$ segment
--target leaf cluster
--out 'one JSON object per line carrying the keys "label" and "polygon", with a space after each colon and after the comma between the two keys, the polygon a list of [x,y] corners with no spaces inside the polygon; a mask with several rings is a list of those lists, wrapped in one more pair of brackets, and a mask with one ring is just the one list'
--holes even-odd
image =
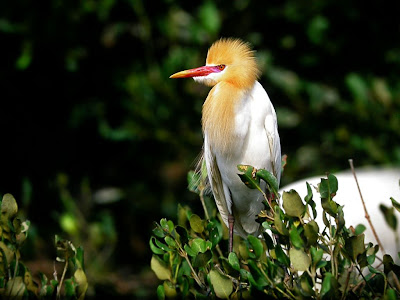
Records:
{"label": "leaf cluster", "polygon": [[[210,219],[206,220],[195,214],[187,207],[179,206],[177,226],[171,220],[163,219],[157,223],[150,241],[150,247],[152,251],[151,268],[163,283],[156,288],[159,299],[170,298],[179,296],[185,298],[215,298],[238,299],[261,296],[267,296],[272,298],[307,299],[333,299],[358,298],[373,299],[377,298],[394,299],[400,297],[400,268],[389,255],[378,256],[379,247],[365,240],[364,231],[366,226],[346,227],[343,208],[334,199],[339,187],[337,178],[332,173],[323,178],[315,189],[320,199],[314,199],[313,188],[307,183],[307,194],[303,200],[295,190],[285,191],[282,195],[278,195],[273,175],[264,170],[258,170],[250,166],[237,166],[244,173],[238,175],[249,188],[261,190],[265,197],[265,209],[258,215],[257,220],[263,228],[262,237],[249,236],[246,240],[236,237],[234,251],[228,254],[225,247],[227,236],[223,234],[226,229],[216,214],[210,214]],[[322,223],[317,223],[317,205],[322,207]],[[189,182],[192,191],[197,191],[201,197],[203,191],[193,188],[193,182]],[[267,192],[263,193],[262,181],[266,182]],[[398,203],[392,199],[394,209],[399,209]]]}
{"label": "leaf cluster", "polygon": [[[61,239],[56,235],[55,244],[58,254],[56,260],[65,264],[63,272],[60,278],[55,271],[54,278],[48,279],[45,274],[40,273],[40,284],[35,282],[31,273],[21,260],[21,248],[28,235],[30,221],[23,221],[17,217],[18,207],[16,200],[11,194],[5,194],[2,199],[1,204],[0,229],[0,295],[6,299],[43,299],[52,298],[52,299],[64,297],[70,299],[84,299],[88,284],[84,270],[83,249],[77,248],[69,241]],[[73,275],[69,278],[66,277],[67,271],[72,268]]]}

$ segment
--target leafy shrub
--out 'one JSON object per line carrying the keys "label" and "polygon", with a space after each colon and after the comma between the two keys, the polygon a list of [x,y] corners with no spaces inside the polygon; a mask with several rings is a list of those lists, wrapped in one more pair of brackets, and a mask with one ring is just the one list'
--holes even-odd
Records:
{"label": "leafy shrub", "polygon": [[[57,251],[57,261],[65,264],[61,276],[55,272],[52,279],[48,279],[45,274],[40,273],[40,285],[35,282],[32,275],[29,270],[22,262],[21,257],[20,250],[28,235],[30,221],[23,221],[17,217],[18,209],[17,203],[14,197],[10,194],[5,194],[2,199],[1,204],[0,229],[1,240],[0,241],[0,295],[5,299],[42,299],[53,298],[84,299],[88,284],[84,268],[83,248],[77,248],[69,241],[61,239],[57,236],[55,238],[55,244]],[[73,272],[70,278],[66,277],[68,271]]]}
{"label": "leafy shrub", "polygon": [[[362,224],[354,228],[345,226],[345,218],[342,207],[333,200],[338,188],[338,180],[333,174],[321,179],[318,190],[320,200],[315,201],[311,186],[307,183],[308,193],[303,200],[294,189],[283,193],[281,198],[282,206],[278,205],[277,201],[265,202],[265,208],[258,216],[258,220],[264,229],[263,238],[250,236],[245,240],[235,236],[234,252],[228,254],[226,250],[227,229],[222,224],[212,200],[204,196],[204,177],[199,179],[189,174],[189,189],[198,193],[203,204],[206,220],[192,212],[190,208],[179,206],[177,226],[171,220],[163,219],[157,223],[150,241],[150,247],[152,251],[151,268],[163,283],[156,288],[159,299],[167,297],[223,298],[236,299],[266,295],[270,297],[295,299],[300,298],[334,299],[359,298],[372,299],[376,298],[397,299],[400,295],[400,266],[394,264],[392,257],[385,255],[381,260],[377,254],[379,247],[365,241],[363,232],[365,228]],[[240,176],[243,182],[250,188],[260,189],[260,180],[265,180],[271,191],[277,190],[272,177],[264,170],[257,170],[250,166],[239,166],[239,170],[245,171]],[[317,214],[316,205],[322,205],[323,228],[315,221]],[[395,209],[399,208],[398,203],[392,199]]]}

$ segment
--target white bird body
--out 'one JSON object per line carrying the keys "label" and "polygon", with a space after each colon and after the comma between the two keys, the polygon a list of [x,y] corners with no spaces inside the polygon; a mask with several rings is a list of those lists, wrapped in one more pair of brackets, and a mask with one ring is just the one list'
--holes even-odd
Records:
{"label": "white bird body", "polygon": [[[256,216],[263,208],[263,195],[257,190],[252,190],[245,186],[238,176],[237,165],[242,164],[253,166],[258,169],[276,170],[275,174],[279,181],[280,175],[280,168],[276,169],[276,166],[280,165],[281,155],[276,115],[272,104],[266,92],[257,80],[252,89],[235,103],[235,113],[233,134],[229,147],[229,152],[225,152],[212,144],[209,140],[207,130],[204,131],[204,157],[210,179],[211,187],[215,195],[218,184],[223,186],[224,200],[215,197],[218,208],[224,221],[228,226],[228,213],[235,216],[235,232],[245,237],[249,234],[258,235],[259,223],[255,222]],[[220,179],[216,176],[215,172],[220,172]],[[211,95],[218,98],[218,89],[216,89],[216,95]]]}
{"label": "white bird body", "polygon": [[273,173],[280,181],[281,165],[281,153],[276,114],[273,106],[266,92],[258,81],[259,70],[253,52],[248,45],[237,39],[220,39],[211,46],[208,52],[205,66],[172,74],[171,78],[177,78],[192,77],[197,81],[213,87],[210,91],[203,106],[202,123],[204,138],[204,158],[211,187],[217,206],[224,222],[230,230],[230,250],[232,250],[232,238],[233,230],[244,238],[250,234],[259,235],[259,224],[255,221],[257,216],[263,208],[263,195],[257,190],[252,190],[245,186],[238,176],[238,165],[243,164],[266,169]]}

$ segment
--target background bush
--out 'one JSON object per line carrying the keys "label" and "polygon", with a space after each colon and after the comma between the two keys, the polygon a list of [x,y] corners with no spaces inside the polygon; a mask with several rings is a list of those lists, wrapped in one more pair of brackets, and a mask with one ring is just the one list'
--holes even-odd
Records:
{"label": "background bush", "polygon": [[399,70],[400,60],[398,8],[397,2],[330,1],[204,1],[194,2],[169,0],[149,2],[135,0],[65,1],[52,0],[43,2],[19,1],[0,3],[1,68],[2,98],[0,111],[2,154],[0,192],[13,194],[20,202],[20,212],[31,219],[31,240],[25,257],[43,266],[54,254],[49,246],[56,232],[66,233],[75,245],[84,244],[87,274],[90,285],[87,294],[104,293],[134,294],[142,297],[152,294],[157,283],[148,267],[151,255],[147,247],[153,220],[176,217],[177,203],[188,204],[195,210],[202,208],[195,196],[186,191],[186,175],[201,148],[202,140],[200,125],[201,106],[209,89],[188,80],[172,81],[167,78],[173,72],[203,64],[208,46],[221,36],[239,37],[254,44],[263,74],[260,80],[268,92],[277,110],[283,152],[288,154],[288,163],[282,180],[284,184],[305,176],[347,168],[348,157],[357,158],[357,164],[384,164],[399,165],[400,99]]}

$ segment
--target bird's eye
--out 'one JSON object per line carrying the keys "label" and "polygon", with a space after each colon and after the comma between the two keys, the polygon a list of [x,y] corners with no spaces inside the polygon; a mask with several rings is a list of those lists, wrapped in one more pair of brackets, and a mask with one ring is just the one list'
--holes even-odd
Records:
{"label": "bird's eye", "polygon": [[221,64],[222,65],[218,65],[217,68],[221,71],[225,69],[225,65]]}

